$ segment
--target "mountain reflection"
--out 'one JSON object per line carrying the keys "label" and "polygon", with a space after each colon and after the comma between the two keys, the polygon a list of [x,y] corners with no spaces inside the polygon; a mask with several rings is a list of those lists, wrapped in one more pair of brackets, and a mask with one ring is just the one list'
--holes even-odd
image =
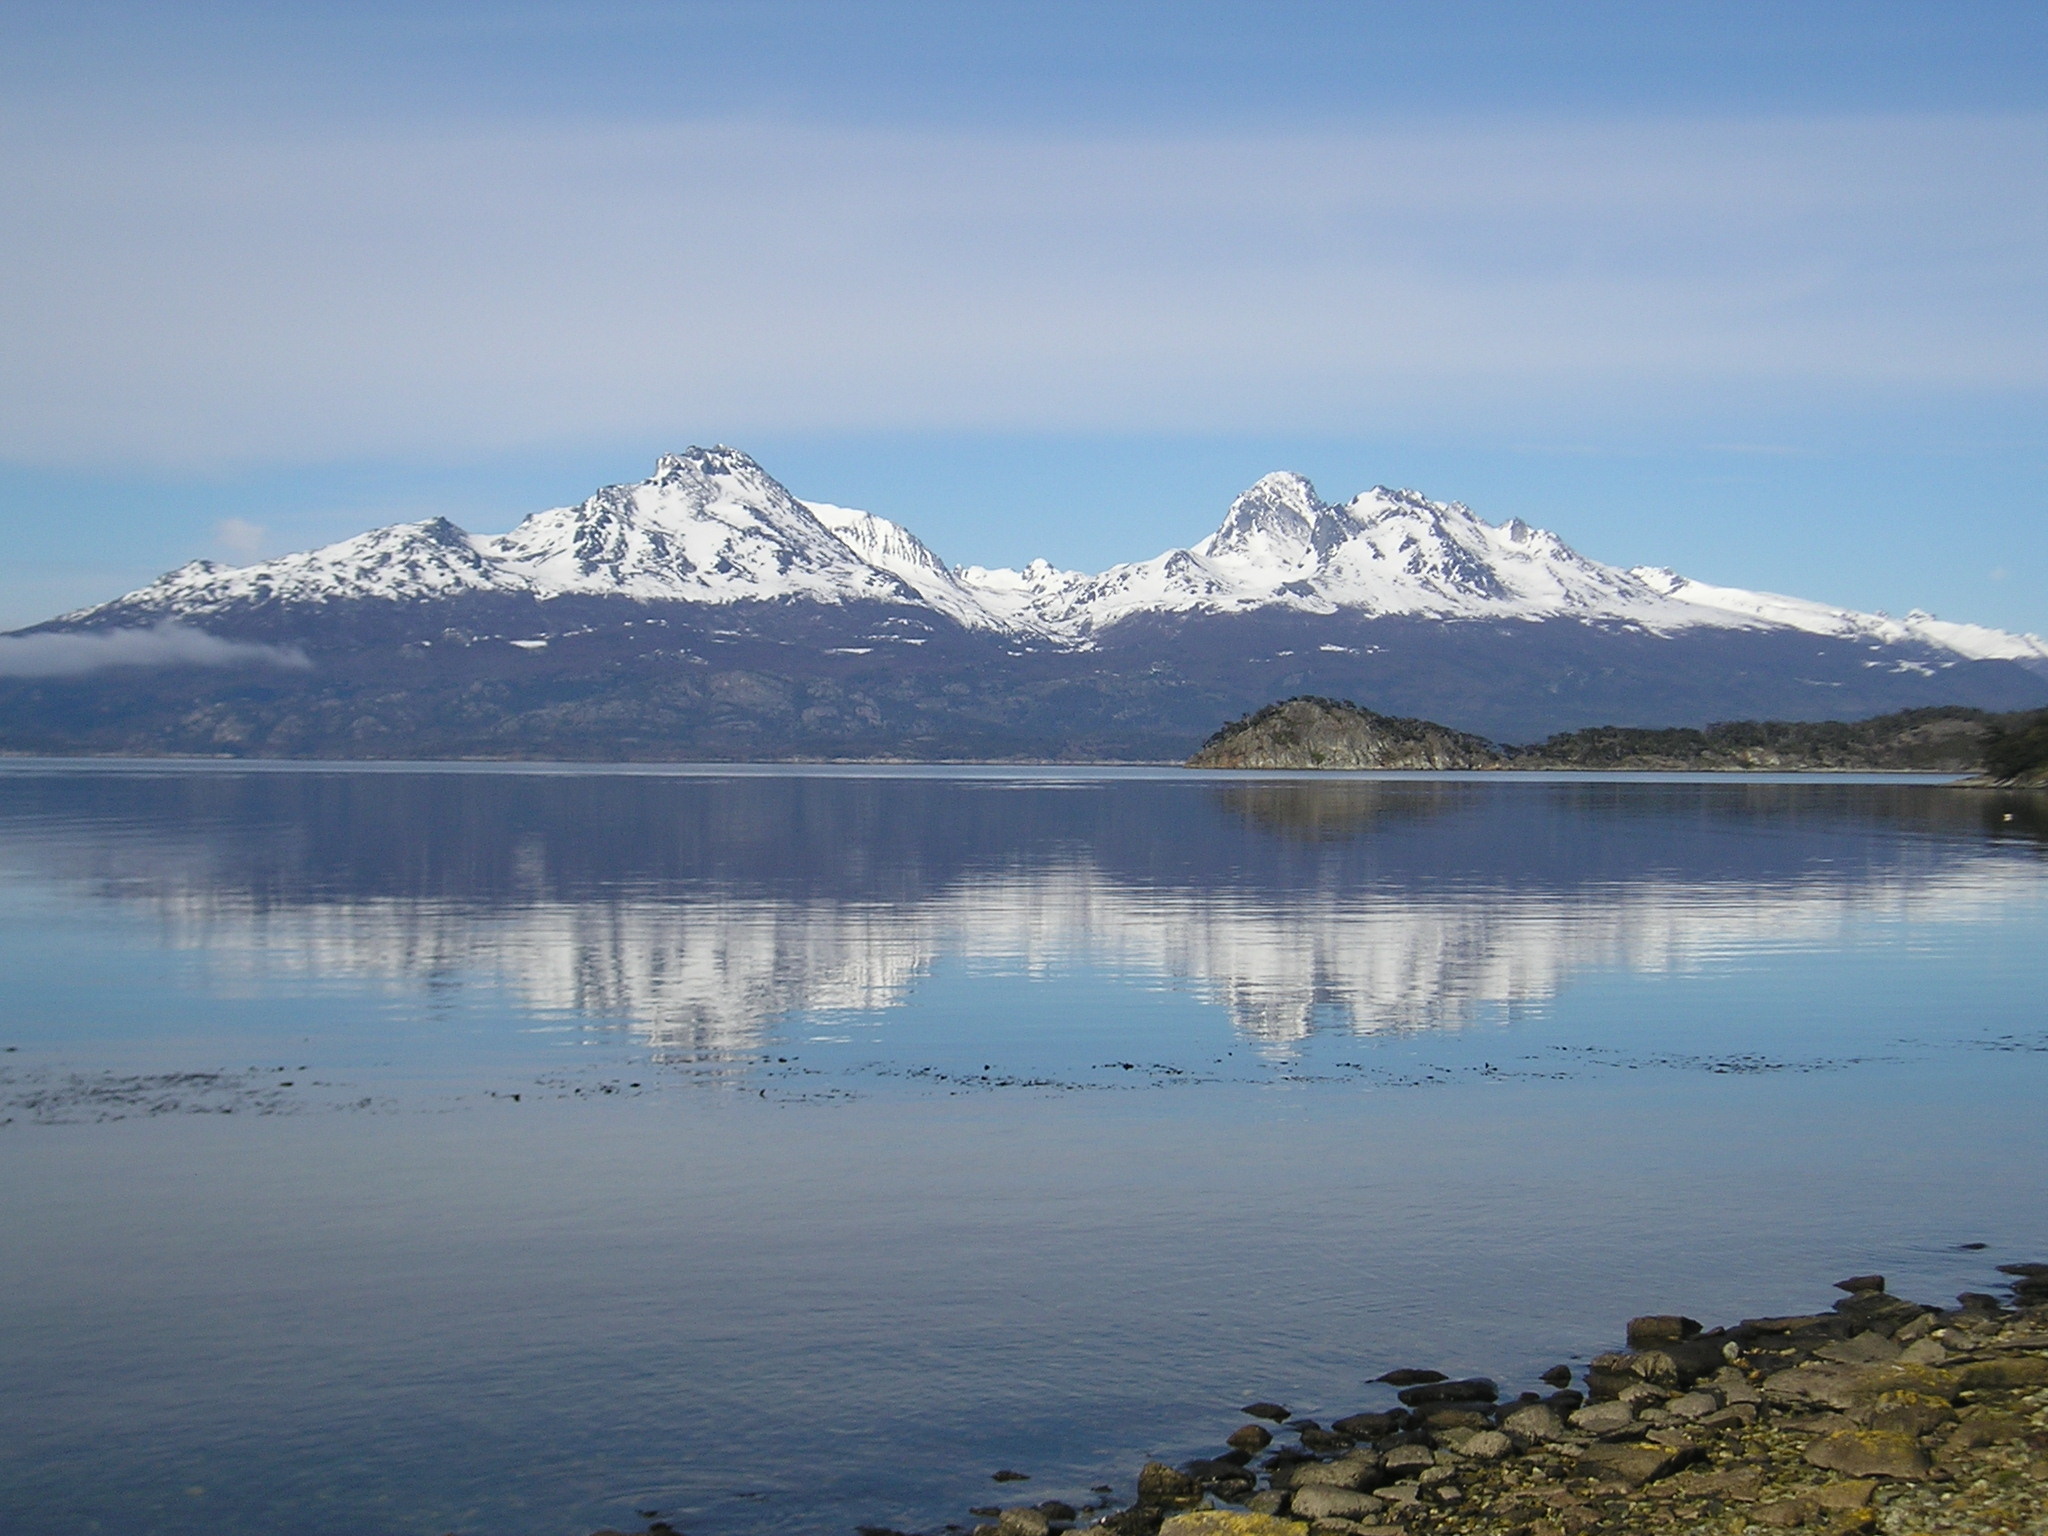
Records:
{"label": "mountain reflection", "polygon": [[660,1052],[699,1057],[757,1051],[785,1015],[822,1011],[876,1012],[901,1003],[941,958],[1035,970],[1093,964],[1176,982],[1220,1003],[1247,1040],[1278,1048],[1320,1029],[1375,1033],[1454,1027],[1559,993],[1576,974],[1599,968],[1678,970],[1772,947],[1827,942],[1866,917],[1965,918],[2040,885],[2037,860],[2011,857],[2010,841],[2038,850],[2039,825],[1998,798],[1918,787],[1626,784],[1474,780],[1299,783],[1079,779],[1057,786],[952,779],[373,773],[34,773],[0,774],[0,857],[11,875],[150,910],[173,945],[208,951],[213,965],[385,980],[400,987],[488,978],[534,1009],[625,1025]]}

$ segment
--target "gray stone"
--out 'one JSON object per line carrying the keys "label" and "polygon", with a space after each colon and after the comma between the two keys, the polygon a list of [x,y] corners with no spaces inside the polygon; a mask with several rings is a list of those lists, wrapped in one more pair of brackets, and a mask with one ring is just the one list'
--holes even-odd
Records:
{"label": "gray stone", "polygon": [[1674,1418],[1688,1421],[1702,1419],[1718,1411],[1724,1406],[1718,1394],[1711,1391],[1695,1390],[1668,1401],[1664,1406],[1664,1411]]}
{"label": "gray stone", "polygon": [[1285,1490],[1270,1489],[1253,1494],[1246,1502],[1245,1509],[1251,1513],[1278,1516],[1288,1508],[1289,1497]]}
{"label": "gray stone", "polygon": [[1955,1410],[1941,1400],[1914,1393],[1883,1394],[1875,1403],[1868,1416],[1869,1427],[1875,1430],[1893,1432],[1917,1438],[1955,1421]]}
{"label": "gray stone", "polygon": [[1665,1446],[1643,1443],[1615,1444],[1597,1443],[1584,1449],[1578,1464],[1581,1471],[1599,1479],[1637,1485],[1659,1478],[1688,1464],[1699,1454],[1690,1448]]}
{"label": "gray stone", "polygon": [[1626,1427],[1635,1421],[1635,1412],[1631,1405],[1621,1402],[1591,1404],[1570,1416],[1571,1425],[1590,1434],[1607,1434]]}
{"label": "gray stone", "polygon": [[1291,1514],[1309,1520],[1326,1519],[1359,1519],[1379,1512],[1386,1507],[1382,1500],[1366,1493],[1338,1487],[1314,1486],[1295,1490],[1291,1498]]}
{"label": "gray stone", "polygon": [[1724,1404],[1761,1402],[1761,1395],[1739,1366],[1726,1365],[1705,1383],[1720,1394]]}
{"label": "gray stone", "polygon": [[1333,1461],[1303,1464],[1295,1468],[1289,1482],[1289,1487],[1298,1492],[1311,1487],[1328,1487],[1357,1491],[1368,1487],[1380,1474],[1380,1460],[1376,1455],[1355,1453]]}
{"label": "gray stone", "polygon": [[2048,1358],[2036,1356],[2017,1356],[2013,1358],[1975,1363],[1961,1367],[1959,1374],[1962,1387],[1968,1390],[1999,1389],[2028,1389],[2048,1386]]}
{"label": "gray stone", "polygon": [[1385,1471],[1392,1475],[1418,1471],[1435,1465],[1436,1457],[1428,1447],[1419,1445],[1403,1445],[1394,1447],[1385,1453],[1381,1463]]}
{"label": "gray stone", "polygon": [[1555,1411],[1546,1404],[1536,1403],[1512,1410],[1501,1418],[1501,1429],[1518,1440],[1532,1443],[1552,1441],[1561,1438],[1565,1432],[1564,1424]]}
{"label": "gray stone", "polygon": [[1460,1453],[1472,1459],[1487,1462],[1498,1461],[1510,1455],[1515,1448],[1513,1440],[1506,1434],[1497,1430],[1484,1430],[1470,1436],[1460,1448]]}
{"label": "gray stone", "polygon": [[1850,1429],[1823,1436],[1805,1447],[1804,1458],[1812,1465],[1854,1477],[1883,1477],[1911,1480],[1926,1479],[1931,1473],[1930,1461],[1916,1442],[1904,1434],[1872,1430]]}
{"label": "gray stone", "polygon": [[1899,1363],[1909,1365],[1942,1366],[1951,1358],[1950,1352],[1933,1338],[1921,1337],[1907,1344],[1898,1357]]}
{"label": "gray stone", "polygon": [[1028,1506],[1004,1509],[996,1523],[1000,1536],[1049,1536],[1051,1522],[1039,1508]]}
{"label": "gray stone", "polygon": [[1719,1429],[1728,1427],[1754,1425],[1759,1417],[1759,1407],[1754,1401],[1733,1402],[1727,1407],[1698,1421],[1703,1428]]}
{"label": "gray stone", "polygon": [[1902,1349],[1890,1339],[1873,1331],[1865,1331],[1847,1339],[1825,1345],[1815,1352],[1818,1358],[1842,1364],[1863,1365],[1887,1363],[1899,1358]]}

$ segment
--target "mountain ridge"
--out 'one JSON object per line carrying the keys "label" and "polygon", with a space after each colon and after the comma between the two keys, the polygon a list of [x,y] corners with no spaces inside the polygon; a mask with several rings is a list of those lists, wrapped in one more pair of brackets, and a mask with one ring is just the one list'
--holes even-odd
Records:
{"label": "mountain ridge", "polygon": [[662,457],[654,475],[527,518],[506,534],[478,535],[432,517],[244,567],[195,561],[121,597],[0,638],[0,752],[392,757],[1182,761],[1219,721],[1291,695],[1368,698],[1390,714],[1435,720],[1491,740],[1532,740],[1585,726],[1688,727],[1725,719],[1847,719],[1939,704],[2007,711],[2048,705],[2048,643],[1917,615],[1901,620],[1593,562],[1547,532],[1385,487],[1327,504],[1301,475],[1269,474],[1236,498],[1213,534],[1189,547],[1091,574],[1036,561],[1019,571],[950,565],[906,528],[869,512],[797,498],[741,451],[715,446]]}
{"label": "mountain ridge", "polygon": [[171,621],[202,623],[273,602],[308,607],[339,601],[428,601],[479,591],[549,601],[572,595],[711,604],[753,601],[880,602],[927,608],[958,624],[1083,649],[1116,624],[1145,614],[1282,610],[1444,619],[1572,619],[1638,625],[1655,634],[1690,628],[1781,628],[1887,644],[1915,641],[1969,660],[2012,660],[2048,676],[2048,640],[1911,613],[1904,620],[1784,596],[1700,583],[1661,566],[1622,569],[1586,558],[1555,535],[1519,520],[1490,525],[1465,506],[1379,485],[1339,505],[1322,501],[1306,477],[1284,471],[1266,475],[1234,499],[1218,530],[1191,546],[1090,574],[1035,561],[1021,570],[949,565],[906,527],[873,513],[797,498],[744,452],[721,445],[662,456],[648,481],[604,487],[580,504],[534,513],[504,535],[471,535],[443,517],[388,526],[322,547],[234,568],[197,560],[112,601],[62,615],[26,631]]}

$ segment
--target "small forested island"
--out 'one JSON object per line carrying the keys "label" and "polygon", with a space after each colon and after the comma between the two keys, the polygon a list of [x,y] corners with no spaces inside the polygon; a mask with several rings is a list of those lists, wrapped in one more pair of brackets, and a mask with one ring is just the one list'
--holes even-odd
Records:
{"label": "small forested island", "polygon": [[1695,728],[1590,727],[1521,746],[1496,743],[1431,721],[1382,715],[1353,702],[1303,695],[1272,704],[1218,729],[1187,762],[1188,767],[1222,769],[1342,770],[1549,769],[1640,771],[1920,771],[1976,775],[1999,784],[2048,785],[2048,710],[2001,714],[1960,706],[1911,709],[1853,722],[1740,721]]}

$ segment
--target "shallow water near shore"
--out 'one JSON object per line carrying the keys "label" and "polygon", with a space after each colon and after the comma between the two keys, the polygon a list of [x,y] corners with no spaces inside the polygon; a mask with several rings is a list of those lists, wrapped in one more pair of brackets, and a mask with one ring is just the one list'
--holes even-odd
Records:
{"label": "shallow water near shore", "polygon": [[1403,1363],[1501,1375],[1508,1387],[1612,1344],[1627,1314],[1678,1309],[1711,1320],[1824,1305],[1829,1281],[1872,1268],[1928,1301],[1991,1285],[1997,1262],[2047,1257],[2048,825],[2040,799],[1897,781],[1439,776],[1229,777],[1148,770],[374,768],[0,764],[0,1527],[114,1532],[575,1533],[662,1517],[695,1534],[936,1528],[976,1504],[1067,1496],[1214,1448],[1255,1396],[1325,1419],[1386,1400],[1368,1378]]}

